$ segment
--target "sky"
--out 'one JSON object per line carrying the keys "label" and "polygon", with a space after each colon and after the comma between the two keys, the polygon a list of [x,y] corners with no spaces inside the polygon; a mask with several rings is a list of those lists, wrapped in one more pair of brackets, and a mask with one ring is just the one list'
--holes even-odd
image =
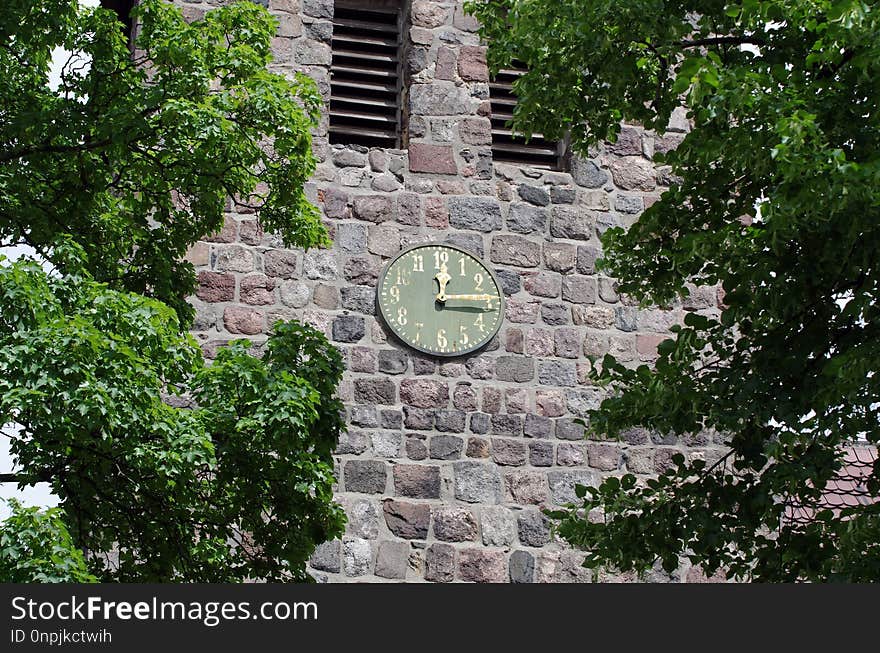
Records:
{"label": "sky", "polygon": [[[5,519],[9,514],[9,510],[6,504],[6,499],[15,498],[27,505],[47,507],[57,505],[58,499],[51,492],[49,484],[45,483],[40,483],[35,486],[20,490],[13,483],[0,483],[0,520]],[[58,87],[60,80],[60,72],[70,53],[58,47],[53,53],[53,58],[49,76],[49,86],[54,89]],[[9,439],[5,437],[0,437],[0,473],[15,472],[9,450]],[[0,253],[12,260],[34,254],[33,250],[24,246],[0,247]],[[99,5],[99,0],[80,0],[80,5],[93,7]],[[3,430],[8,431],[10,427],[6,426]]]}

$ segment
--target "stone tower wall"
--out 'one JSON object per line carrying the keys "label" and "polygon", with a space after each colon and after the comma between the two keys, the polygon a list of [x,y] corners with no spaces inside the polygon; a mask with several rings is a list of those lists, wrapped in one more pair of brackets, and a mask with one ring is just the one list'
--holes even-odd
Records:
{"label": "stone tower wall", "polygon": [[[190,251],[199,276],[195,333],[209,359],[229,339],[247,337],[258,344],[275,319],[298,319],[322,329],[344,354],[347,370],[339,392],[346,406],[348,430],[338,446],[338,498],[349,516],[345,538],[320,546],[311,563],[315,577],[332,582],[371,581],[571,582],[590,579],[579,563],[583,556],[554,542],[540,509],[573,501],[575,483],[596,484],[603,476],[629,472],[648,476],[668,465],[674,453],[714,458],[721,446],[706,435],[682,441],[633,429],[621,442],[586,440],[577,420],[598,404],[603,393],[588,382],[589,356],[614,355],[633,364],[654,360],[656,345],[689,308],[717,312],[715,293],[694,293],[688,305],[671,310],[639,310],[616,294],[614,281],[597,272],[595,262],[602,250],[597,235],[610,226],[631,223],[663,190],[669,175],[652,164],[652,154],[676,146],[687,123],[678,115],[663,137],[627,126],[617,143],[600,148],[591,159],[573,159],[570,172],[554,172],[492,163],[486,56],[475,25],[457,2],[414,1],[405,35],[408,68],[405,149],[387,150],[329,145],[326,116],[315,135],[314,148],[320,163],[307,191],[325,216],[334,247],[306,252],[285,249],[273,235],[262,233],[253,214],[229,214],[223,231]],[[398,343],[376,315],[375,283],[383,265],[404,246],[427,241],[453,242],[480,254],[497,272],[507,298],[506,318],[496,338],[484,350],[460,359],[437,359],[419,355]],[[269,8],[280,20],[273,70],[311,74],[329,99],[333,0],[270,0]],[[177,0],[191,19],[220,3]],[[697,579],[696,570],[681,569],[672,579]]]}

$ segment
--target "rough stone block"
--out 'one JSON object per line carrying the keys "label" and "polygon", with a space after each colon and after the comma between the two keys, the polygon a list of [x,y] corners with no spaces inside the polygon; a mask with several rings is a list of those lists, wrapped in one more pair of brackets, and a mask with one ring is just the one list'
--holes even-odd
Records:
{"label": "rough stone block", "polygon": [[583,446],[579,444],[565,443],[560,443],[557,448],[557,464],[560,466],[566,466],[570,467],[583,465],[586,460],[586,455]]}
{"label": "rough stone block", "polygon": [[501,208],[497,200],[491,198],[466,196],[464,197],[450,197],[447,201],[448,217],[450,226],[459,229],[464,229],[485,232],[500,230],[502,223]]}
{"label": "rough stone block", "polygon": [[486,48],[482,46],[462,46],[459,52],[458,65],[459,76],[466,81],[489,82],[489,74],[486,59]]}
{"label": "rough stone block", "polygon": [[577,240],[590,240],[595,229],[596,217],[584,210],[573,206],[561,206],[553,206],[551,211],[550,232],[553,237]]}
{"label": "rough stone block", "polygon": [[338,539],[318,544],[308,563],[315,569],[332,573],[339,573],[341,566],[341,543]]}
{"label": "rough stone block", "polygon": [[354,380],[354,394],[355,400],[361,403],[391,405],[395,404],[395,385],[389,378],[377,377],[375,378],[360,378]]}
{"label": "rough stone block", "polygon": [[523,432],[526,437],[537,438],[549,438],[553,429],[553,423],[549,418],[532,414],[526,416]]}
{"label": "rough stone block", "polygon": [[455,86],[453,82],[435,81],[431,83],[412,84],[410,88],[410,115],[445,116],[466,115],[471,113],[471,108],[475,102],[466,88]]}
{"label": "rough stone block", "polygon": [[522,550],[517,550],[512,553],[509,560],[509,574],[510,582],[517,584],[534,582],[535,563],[534,556],[529,552]]}
{"label": "rough stone block", "polygon": [[350,343],[357,342],[364,337],[366,331],[364,318],[352,315],[339,315],[332,323],[332,337],[334,341]]}
{"label": "rough stone block", "polygon": [[433,523],[435,537],[439,540],[449,542],[476,541],[478,530],[476,520],[470,510],[455,506],[435,508],[434,512]]}
{"label": "rough stone block", "polygon": [[475,437],[468,438],[466,453],[467,457],[472,458],[488,458],[490,454],[490,448],[489,441],[483,438]]}
{"label": "rough stone block", "polygon": [[449,398],[448,383],[429,379],[405,379],[401,381],[400,392],[401,402],[410,406],[422,408],[439,408],[447,405]]}
{"label": "rough stone block", "polygon": [[564,418],[556,420],[555,429],[556,438],[566,440],[582,440],[586,437],[585,426],[576,422],[574,418]]}
{"label": "rough stone block", "polygon": [[509,499],[515,503],[527,505],[542,505],[547,499],[547,480],[543,473],[524,471],[506,472],[504,479],[507,492]]}
{"label": "rough stone block", "polygon": [[460,460],[464,444],[462,438],[448,435],[436,435],[431,437],[429,449],[431,459],[448,460]]}
{"label": "rough stone block", "polygon": [[405,579],[408,566],[410,551],[410,546],[409,542],[387,541],[379,542],[375,568],[375,575],[383,578],[394,579]]}
{"label": "rough stone block", "polygon": [[374,223],[379,223],[393,219],[393,206],[391,198],[385,195],[365,195],[355,197],[353,201],[353,214],[355,218]]}
{"label": "rough stone block", "polygon": [[532,380],[535,374],[534,367],[534,359],[526,357],[510,355],[512,356],[500,356],[496,362],[496,378],[503,381],[508,381],[522,383]]}
{"label": "rough stone block", "polygon": [[554,504],[559,505],[570,503],[578,504],[580,502],[575,493],[575,485],[596,486],[596,478],[592,472],[581,470],[553,470],[548,473],[547,478],[550,488],[551,498]]}
{"label": "rough stone block", "polygon": [[460,461],[453,464],[454,474],[454,489],[456,499],[469,503],[483,503],[492,504],[499,503],[501,499],[502,489],[501,477],[494,465],[467,461]]}
{"label": "rough stone block", "polygon": [[498,235],[493,237],[490,252],[490,258],[493,263],[523,267],[537,267],[540,263],[540,244],[518,236],[510,235]]}
{"label": "rough stone block", "polygon": [[386,484],[386,467],[384,462],[375,460],[350,460],[345,463],[344,470],[344,484],[346,491],[366,493],[384,493]]}
{"label": "rough stone block", "polygon": [[555,353],[557,357],[573,359],[580,357],[582,346],[582,335],[580,330],[572,328],[561,328],[556,330],[554,334],[555,344]]}
{"label": "rough stone block", "polygon": [[383,501],[383,510],[387,526],[395,536],[405,539],[423,539],[427,537],[430,521],[430,507],[425,504],[417,504],[389,499]]}
{"label": "rough stone block", "polygon": [[519,541],[525,546],[542,547],[550,541],[550,524],[549,519],[537,510],[525,510],[517,517]]}
{"label": "rough stone block", "polygon": [[595,278],[575,275],[570,275],[563,278],[562,291],[562,298],[567,301],[580,304],[592,304],[596,303],[597,297],[597,284]]}
{"label": "rough stone block", "polygon": [[547,211],[545,209],[525,203],[514,203],[510,205],[506,223],[508,230],[518,233],[525,234],[540,233],[544,231],[547,223]]}
{"label": "rough stone block", "polygon": [[504,466],[521,466],[525,464],[527,460],[527,456],[526,443],[521,440],[498,438],[492,438],[492,457],[496,464]]}
{"label": "rough stone block", "polygon": [[604,471],[613,471],[619,469],[621,462],[621,452],[620,448],[613,444],[593,443],[587,443],[587,453],[590,467]]}
{"label": "rough stone block", "polygon": [[[311,250],[305,254],[303,261],[303,272],[308,279],[317,280],[335,280],[337,272],[336,257],[332,251],[322,250]],[[274,274],[270,276],[278,276],[280,275]]]}
{"label": "rough stone block", "polygon": [[225,308],[223,318],[226,330],[235,334],[254,335],[262,332],[264,328],[264,318],[263,313],[255,309],[235,306],[229,306]]}
{"label": "rough stone block", "polygon": [[616,186],[622,190],[650,191],[657,187],[656,174],[653,164],[641,157],[628,156],[613,160],[609,166],[613,180]]}
{"label": "rough stone block", "polygon": [[[313,297],[313,303],[317,306],[328,310],[332,310],[338,308],[339,298],[339,288],[328,284],[318,284],[314,286]],[[269,300],[264,303],[271,303],[271,295],[269,295]]]}
{"label": "rough stone block", "polygon": [[576,248],[572,245],[561,243],[544,243],[543,248],[543,252],[544,264],[547,269],[562,273],[566,273],[570,272],[574,269],[576,260]]}
{"label": "rough stone block", "polygon": [[482,583],[491,583],[504,582],[507,578],[507,572],[506,557],[503,551],[477,548],[462,549],[459,553],[459,576],[461,580]]}
{"label": "rough stone block", "polygon": [[529,442],[528,446],[529,450],[529,463],[535,467],[549,467],[553,465],[554,459],[554,447],[552,442],[541,440]]}
{"label": "rough stone block", "polygon": [[434,427],[437,431],[444,432],[460,433],[465,430],[466,414],[460,410],[440,409],[435,412],[435,422]]}
{"label": "rough stone block", "polygon": [[452,146],[434,145],[423,143],[409,143],[409,155],[410,171],[426,173],[454,175],[458,173]]}
{"label": "rough stone block", "polygon": [[343,569],[346,576],[362,576],[370,573],[372,565],[372,550],[370,541],[360,538],[345,539],[342,544]]}
{"label": "rough stone block", "polygon": [[432,544],[426,549],[425,564],[425,579],[434,582],[450,582],[454,579],[455,567],[455,550],[453,546],[446,544]]}
{"label": "rough stone block", "polygon": [[370,500],[362,498],[358,498],[352,502],[347,504],[346,512],[348,519],[346,526],[347,533],[354,536],[366,539],[376,539],[379,534],[379,520],[380,512],[376,503]]}
{"label": "rough stone block", "polygon": [[375,314],[375,289],[367,286],[348,286],[340,289],[341,303],[343,309],[350,310],[359,313],[370,315]]}
{"label": "rough stone block", "polygon": [[395,431],[376,431],[371,433],[370,437],[374,455],[384,458],[395,458],[399,456],[403,438],[402,433]]}
{"label": "rough stone block", "polygon": [[434,421],[434,410],[416,408],[408,406],[403,406],[404,416],[404,424],[407,429],[422,430],[432,430]]}
{"label": "rough stone block", "polygon": [[562,276],[553,272],[541,271],[543,272],[529,272],[523,274],[524,282],[524,288],[528,293],[537,297],[548,298],[556,298],[560,295],[562,283]]}
{"label": "rough stone block", "polygon": [[608,177],[607,173],[601,170],[595,162],[574,156],[571,162],[571,174],[575,183],[581,186],[589,188],[601,188],[608,181]]}
{"label": "rough stone block", "polygon": [[522,424],[523,420],[520,415],[497,414],[492,416],[491,420],[492,424],[492,433],[496,435],[519,436],[522,434]]}
{"label": "rough stone block", "polygon": [[536,411],[538,415],[545,417],[559,417],[565,414],[566,407],[566,399],[562,392],[553,390],[536,390]]}
{"label": "rough stone block", "polygon": [[575,364],[573,362],[553,360],[543,360],[539,363],[538,370],[538,380],[540,384],[545,385],[570,387],[577,385],[577,373]]}
{"label": "rough stone block", "polygon": [[361,256],[355,256],[349,258],[345,263],[343,267],[343,274],[345,279],[354,284],[368,286],[375,286],[379,273],[379,267],[378,262],[371,257]]}
{"label": "rough stone block", "polygon": [[402,496],[414,498],[436,499],[440,498],[440,472],[439,467],[432,466],[399,464],[394,466],[393,471],[395,494]]}
{"label": "rough stone block", "polygon": [[408,357],[405,352],[398,350],[380,350],[378,353],[378,363],[379,371],[388,374],[402,374],[406,372],[408,361]]}
{"label": "rough stone block", "polygon": [[231,274],[225,274],[208,271],[203,271],[198,273],[198,287],[196,291],[196,296],[204,301],[213,303],[216,302],[233,301],[235,293],[235,276]]}

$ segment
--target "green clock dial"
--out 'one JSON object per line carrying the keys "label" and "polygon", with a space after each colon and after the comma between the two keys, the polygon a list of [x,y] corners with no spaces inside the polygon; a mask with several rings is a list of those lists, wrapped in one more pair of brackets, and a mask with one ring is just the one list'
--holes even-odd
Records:
{"label": "green clock dial", "polygon": [[382,318],[398,338],[407,345],[422,352],[439,356],[460,356],[474,351],[487,344],[499,329],[504,313],[504,297],[494,273],[473,254],[455,246],[444,244],[422,244],[405,249],[389,262],[381,276],[377,288],[377,301]]}

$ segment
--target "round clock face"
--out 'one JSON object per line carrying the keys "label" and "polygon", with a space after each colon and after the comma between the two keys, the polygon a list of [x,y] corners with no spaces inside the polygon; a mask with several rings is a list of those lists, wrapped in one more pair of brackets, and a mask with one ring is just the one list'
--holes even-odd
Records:
{"label": "round clock face", "polygon": [[472,254],[460,248],[445,244],[422,244],[405,249],[390,261],[379,280],[377,290],[380,312],[384,320],[399,339],[409,346],[422,352],[440,356],[458,356],[472,352],[488,343],[500,326],[504,310],[504,298],[494,273]]}

